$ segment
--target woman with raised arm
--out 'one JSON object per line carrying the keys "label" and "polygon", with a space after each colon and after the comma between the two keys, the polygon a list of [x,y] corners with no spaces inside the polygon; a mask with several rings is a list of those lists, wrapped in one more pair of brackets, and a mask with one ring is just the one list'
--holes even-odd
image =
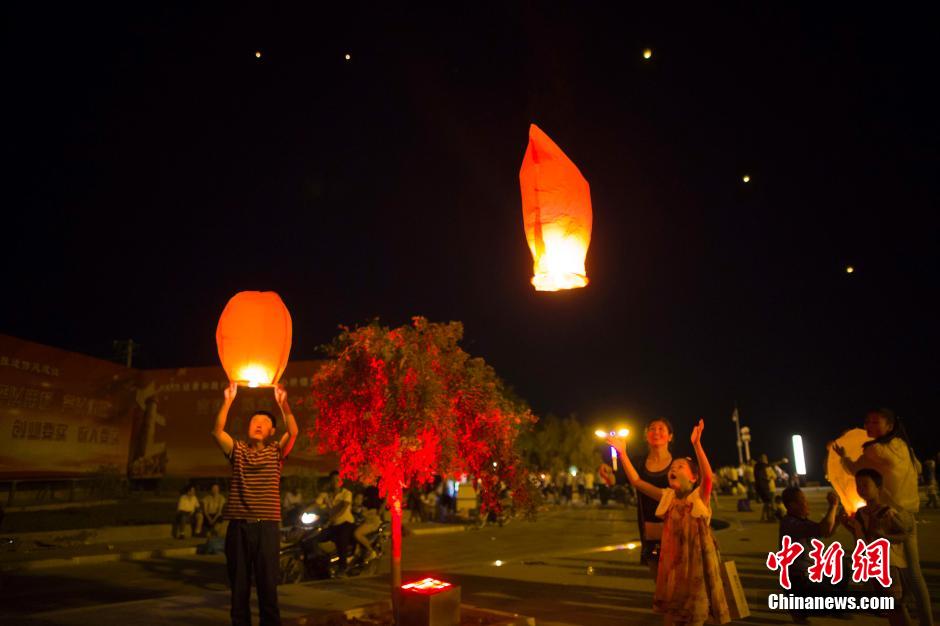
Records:
{"label": "woman with raised arm", "polygon": [[[645,481],[659,488],[668,488],[668,470],[673,460],[669,447],[673,437],[673,427],[666,418],[655,418],[648,423],[645,430],[645,437],[647,445],[647,455],[639,465],[639,476]],[[642,548],[640,558],[641,564],[648,566],[654,580],[657,576],[663,520],[655,514],[659,501],[639,491],[637,497],[637,516]],[[622,444],[614,446],[622,451]],[[625,458],[623,451],[620,458]]]}

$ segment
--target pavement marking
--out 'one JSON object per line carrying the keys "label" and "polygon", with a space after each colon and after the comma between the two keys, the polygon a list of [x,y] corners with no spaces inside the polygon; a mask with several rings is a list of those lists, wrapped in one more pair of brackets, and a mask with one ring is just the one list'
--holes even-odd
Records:
{"label": "pavement marking", "polygon": [[474,597],[486,597],[502,599],[515,600],[522,600],[519,596],[507,594],[500,592],[493,592],[484,591],[468,594]]}

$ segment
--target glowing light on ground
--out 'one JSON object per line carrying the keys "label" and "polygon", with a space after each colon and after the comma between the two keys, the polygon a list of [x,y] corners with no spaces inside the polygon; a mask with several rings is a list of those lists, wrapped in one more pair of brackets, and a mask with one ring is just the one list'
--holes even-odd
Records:
{"label": "glowing light on ground", "polygon": [[436,593],[451,587],[451,583],[442,581],[429,577],[424,579],[401,585],[401,590],[430,594]]}

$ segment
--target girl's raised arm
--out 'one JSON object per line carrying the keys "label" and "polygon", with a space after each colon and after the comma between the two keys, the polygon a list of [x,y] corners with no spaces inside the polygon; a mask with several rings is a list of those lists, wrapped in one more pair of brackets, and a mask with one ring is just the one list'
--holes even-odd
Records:
{"label": "girl's raised arm", "polygon": [[704,420],[700,419],[698,423],[694,428],[691,437],[691,442],[695,451],[700,475],[700,495],[703,501],[708,504],[713,482],[712,471],[709,462],[701,444],[701,435],[704,428]]}

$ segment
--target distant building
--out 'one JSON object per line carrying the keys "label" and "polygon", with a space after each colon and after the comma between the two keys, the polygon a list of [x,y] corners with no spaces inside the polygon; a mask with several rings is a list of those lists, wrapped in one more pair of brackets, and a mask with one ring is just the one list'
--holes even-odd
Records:
{"label": "distant building", "polygon": [[[221,366],[154,370],[130,369],[114,363],[0,334],[0,480],[75,477],[115,468],[135,479],[170,477],[223,477],[229,474],[228,464],[210,434],[227,379]],[[301,433],[285,467],[285,475],[330,471],[337,465],[335,457],[318,455],[310,436],[312,429],[310,383],[319,361],[298,361],[289,363],[280,382],[286,386]],[[247,416],[254,410],[268,410],[279,416],[271,389],[240,388],[226,430],[236,438],[245,437]]]}

